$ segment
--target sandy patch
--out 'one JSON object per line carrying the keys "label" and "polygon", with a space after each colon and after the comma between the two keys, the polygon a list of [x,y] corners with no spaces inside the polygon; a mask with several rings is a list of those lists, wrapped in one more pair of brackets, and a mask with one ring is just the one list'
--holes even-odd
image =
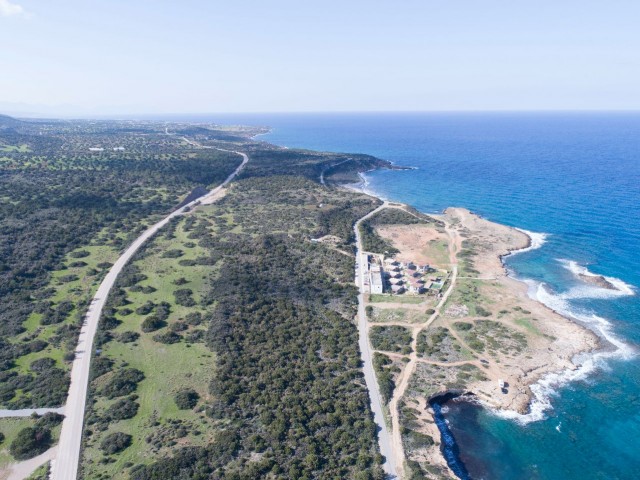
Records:
{"label": "sandy patch", "polygon": [[394,257],[399,261],[404,262],[412,261],[418,264],[427,264],[442,268],[448,268],[446,247],[444,247],[448,240],[447,234],[438,230],[434,225],[388,225],[376,227],[376,231],[380,236],[393,244],[401,252]]}

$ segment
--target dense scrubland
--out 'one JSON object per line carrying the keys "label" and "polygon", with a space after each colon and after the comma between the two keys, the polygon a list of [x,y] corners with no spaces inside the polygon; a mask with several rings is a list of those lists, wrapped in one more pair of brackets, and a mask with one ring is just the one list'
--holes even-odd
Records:
{"label": "dense scrubland", "polygon": [[[5,122],[5,128],[0,128],[0,144],[25,146],[21,149],[0,152],[0,298],[0,403],[10,408],[58,406],[64,403],[68,384],[67,365],[73,358],[73,351],[82,316],[93,290],[121,249],[157,215],[171,211],[192,188],[220,183],[239,163],[238,155],[212,150],[197,151],[175,138],[147,129],[144,134],[132,134],[129,127],[108,123],[101,127],[71,128],[66,121],[58,124]],[[89,153],[87,145],[105,145],[106,139],[127,150]]]}
{"label": "dense scrubland", "polygon": [[[356,290],[353,284],[354,260],[332,246],[310,241],[324,235],[337,236],[346,247],[351,243],[353,222],[379,204],[376,199],[323,187],[305,173],[318,170],[308,166],[308,160],[292,156],[286,171],[297,173],[296,164],[302,164],[300,175],[265,175],[270,159],[267,155],[250,160],[256,163],[219,203],[198,209],[175,225],[172,231],[158,237],[132,265],[138,283],[121,287],[111,298],[116,320],[101,331],[101,353],[93,365],[110,365],[92,384],[94,406],[88,418],[83,466],[88,478],[109,478],[124,467],[136,480],[181,475],[193,478],[382,478],[375,429],[361,372],[354,317],[356,309]],[[127,375],[132,366],[144,373],[133,392],[123,391],[120,398],[140,406],[129,409],[131,417],[115,419],[109,412],[115,403],[103,389],[111,376]],[[101,443],[117,432],[131,436],[130,445],[112,454]],[[157,305],[162,297],[170,304],[157,329],[144,331],[149,316],[157,316]],[[191,357],[194,367],[187,373],[173,359]],[[180,409],[176,402],[186,398],[185,390],[193,393],[187,409]],[[161,396],[166,400],[149,403],[149,389]],[[148,295],[139,294],[151,285],[157,290]],[[144,364],[135,360],[140,357],[150,359]],[[128,348],[121,344],[135,337]],[[174,294],[179,291],[189,291],[192,295]]]}
{"label": "dense scrubland", "polygon": [[[355,173],[386,165],[375,157],[284,150],[249,139],[257,130],[226,130],[200,126],[170,126],[119,122],[10,124],[0,130],[0,180],[4,185],[0,199],[0,288],[9,301],[0,307],[3,349],[3,403],[12,408],[63,404],[68,383],[67,372],[82,315],[97,284],[121,251],[143,227],[175,206],[194,188],[217,184],[239,164],[238,156],[184,142],[182,136],[206,146],[244,150],[252,160],[219,203],[198,208],[168,226],[140,252],[121,275],[101,319],[92,368],[81,468],[83,478],[383,478],[375,428],[362,375],[355,324],[356,290],[353,284],[353,223],[380,203],[377,199],[319,184],[321,173],[330,185]],[[327,234],[339,240],[332,245],[311,241]],[[98,146],[105,151],[88,152]]]}

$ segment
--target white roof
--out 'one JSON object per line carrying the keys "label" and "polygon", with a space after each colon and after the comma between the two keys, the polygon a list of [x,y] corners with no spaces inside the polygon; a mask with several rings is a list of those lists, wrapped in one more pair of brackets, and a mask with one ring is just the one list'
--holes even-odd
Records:
{"label": "white roof", "polygon": [[374,285],[382,285],[382,278],[380,274],[378,273],[372,272],[371,279],[371,284]]}

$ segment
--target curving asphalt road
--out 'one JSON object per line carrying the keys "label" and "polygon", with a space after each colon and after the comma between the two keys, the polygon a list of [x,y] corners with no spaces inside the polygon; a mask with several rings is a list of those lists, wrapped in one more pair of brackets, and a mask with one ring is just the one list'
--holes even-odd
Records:
{"label": "curving asphalt road", "polygon": [[358,220],[353,227],[356,239],[357,251],[356,257],[357,267],[356,283],[359,289],[358,302],[358,321],[359,343],[366,385],[368,390],[375,422],[378,427],[378,439],[380,451],[384,458],[383,469],[390,478],[397,478],[396,456],[392,446],[392,439],[387,427],[383,413],[383,405],[373,367],[371,346],[369,341],[367,321],[364,302],[364,266],[367,261],[367,257],[363,250],[359,227],[361,223],[388,206],[386,201],[385,203]]}
{"label": "curving asphalt road", "polygon": [[79,337],[71,372],[71,382],[65,408],[65,419],[63,423],[56,456],[52,463],[51,480],[76,480],[79,465],[84,415],[85,411],[91,355],[93,343],[101,313],[109,293],[122,269],[130,260],[143,244],[174,218],[185,213],[205,198],[216,194],[230,182],[241,171],[248,161],[248,156],[241,152],[233,152],[243,157],[243,162],[223,183],[206,194],[173,212],[159,222],[149,228],[132,243],[129,247],[117,260],[100,285],[88,309]]}

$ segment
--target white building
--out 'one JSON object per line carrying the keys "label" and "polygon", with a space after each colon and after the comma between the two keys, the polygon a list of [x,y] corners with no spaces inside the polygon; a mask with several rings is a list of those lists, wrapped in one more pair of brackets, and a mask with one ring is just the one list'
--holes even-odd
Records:
{"label": "white building", "polygon": [[375,294],[379,294],[383,293],[383,286],[382,271],[378,265],[372,264],[369,270],[369,279],[370,293]]}

